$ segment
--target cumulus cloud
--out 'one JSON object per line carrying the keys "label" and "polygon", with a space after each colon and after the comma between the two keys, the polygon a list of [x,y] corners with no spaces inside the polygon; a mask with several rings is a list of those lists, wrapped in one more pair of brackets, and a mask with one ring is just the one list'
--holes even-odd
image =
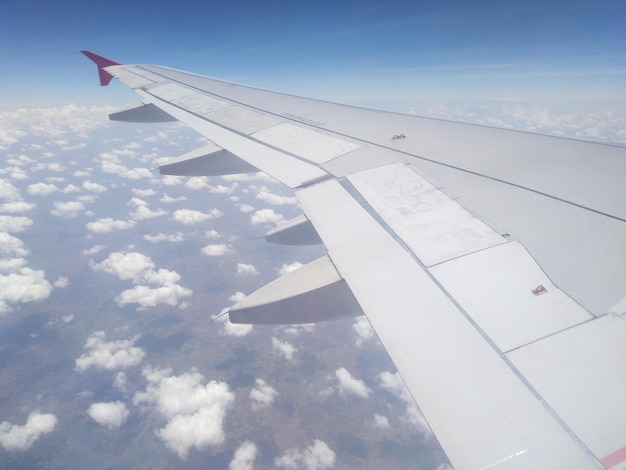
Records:
{"label": "cumulus cloud", "polygon": [[218,257],[226,255],[234,252],[230,247],[225,244],[211,244],[206,246],[201,249],[202,253],[208,256]]}
{"label": "cumulus cloud", "polygon": [[15,213],[26,212],[35,208],[35,204],[29,203],[25,201],[13,201],[0,204],[0,212],[5,213]]}
{"label": "cumulus cloud", "polygon": [[237,204],[237,206],[242,213],[248,213],[254,210],[254,207],[250,205],[242,203],[241,204]]}
{"label": "cumulus cloud", "polygon": [[82,187],[87,190],[96,193],[101,193],[106,191],[107,189],[106,187],[97,183],[95,183],[91,182],[87,180],[83,182]]}
{"label": "cumulus cloud", "polygon": [[147,205],[143,205],[137,207],[135,211],[131,213],[131,218],[134,220],[142,220],[154,218],[162,216],[168,213],[160,208],[156,210],[151,210]]}
{"label": "cumulus cloud", "polygon": [[64,288],[68,286],[69,285],[69,281],[67,277],[60,277],[53,283],[54,287],[60,288]]}
{"label": "cumulus cloud", "polygon": [[324,442],[316,438],[313,444],[308,446],[303,452],[296,448],[287,450],[282,456],[275,459],[274,462],[275,466],[279,468],[290,469],[322,470],[331,468],[334,466],[336,458],[335,452]]}
{"label": "cumulus cloud", "polygon": [[140,253],[134,252],[127,253],[113,252],[106,259],[99,263],[91,263],[92,268],[97,271],[101,271],[116,275],[123,280],[130,280],[137,285],[130,289],[123,291],[115,300],[121,305],[136,303],[141,308],[153,307],[160,304],[165,304],[174,306],[178,305],[182,298],[192,295],[192,291],[176,283],[180,280],[180,275],[175,271],[164,269],[157,269],[151,258]]}
{"label": "cumulus cloud", "polygon": [[258,452],[255,444],[250,441],[245,441],[236,451],[232,460],[229,465],[229,470],[252,470]]}
{"label": "cumulus cloud", "polygon": [[153,243],[164,242],[180,242],[184,241],[184,236],[182,232],[177,232],[172,234],[165,234],[161,233],[154,235],[148,234],[143,237],[146,241]]}
{"label": "cumulus cloud", "polygon": [[132,220],[128,221],[120,220],[115,220],[111,218],[102,218],[92,222],[85,225],[91,231],[98,233],[108,233],[112,231],[118,230],[122,230],[132,228],[136,223]]}
{"label": "cumulus cloud", "polygon": [[356,332],[357,336],[355,343],[357,347],[361,347],[365,342],[374,337],[374,331],[370,324],[368,320],[365,316],[361,316],[356,318],[352,326],[353,330]]}
{"label": "cumulus cloud", "polygon": [[238,263],[236,267],[237,275],[240,276],[250,276],[257,275],[259,274],[256,268],[251,264],[242,263]]}
{"label": "cumulus cloud", "polygon": [[176,210],[173,214],[173,219],[185,225],[191,225],[206,221],[206,220],[213,219],[221,217],[223,213],[217,209],[212,209],[209,213],[205,213],[200,211],[189,209],[182,209]]}
{"label": "cumulus cloud", "polygon": [[118,428],[125,423],[130,413],[126,406],[123,402],[117,401],[115,402],[107,402],[93,403],[89,408],[87,412],[90,417],[99,424],[110,429]]}
{"label": "cumulus cloud", "polygon": [[173,375],[171,369],[155,369],[147,367],[142,372],[148,383],[146,390],[135,394],[133,401],[136,406],[145,405],[157,410],[167,421],[166,425],[156,431],[157,436],[163,440],[168,448],[177,454],[181,459],[185,459],[191,449],[201,450],[211,445],[220,445],[224,440],[223,421],[234,400],[234,395],[225,382],[209,381],[205,383],[204,377],[195,370],[177,376]]}
{"label": "cumulus cloud", "polygon": [[8,451],[15,451],[28,449],[43,435],[53,431],[58,420],[53,414],[42,414],[36,411],[29,415],[24,425],[18,425],[3,421],[0,424],[0,444]]}
{"label": "cumulus cloud", "polygon": [[220,313],[216,315],[212,315],[211,320],[219,322],[223,324],[223,333],[229,336],[242,337],[247,335],[252,332],[253,328],[253,324],[239,324],[231,323],[228,317],[225,313],[228,309],[223,309]]}
{"label": "cumulus cloud", "polygon": [[156,195],[156,191],[153,189],[146,189],[132,188],[132,192],[137,195],[141,197],[147,197]]}
{"label": "cumulus cloud", "polygon": [[[115,174],[121,177],[126,179],[135,180],[143,178],[150,178],[153,176],[151,171],[149,169],[145,168],[138,167],[134,168],[129,168],[120,164],[115,161],[107,160],[101,161],[101,168],[105,173]],[[101,154],[100,157],[102,158],[106,154]]]}
{"label": "cumulus cloud", "polygon": [[92,247],[88,249],[82,251],[82,254],[87,256],[91,255],[96,254],[105,248],[105,245],[104,245],[98,244],[100,245],[95,245]]}
{"label": "cumulus cloud", "polygon": [[263,209],[255,211],[250,220],[252,225],[267,224],[276,224],[285,218],[280,214],[271,209]]}
{"label": "cumulus cloud", "polygon": [[172,197],[165,193],[160,199],[161,202],[167,203],[171,203],[180,202],[188,199],[184,196],[176,197]]}
{"label": "cumulus cloud", "polygon": [[77,216],[79,212],[83,211],[85,207],[83,203],[79,201],[74,201],[62,202],[54,201],[54,209],[49,212],[53,215],[73,218]]}
{"label": "cumulus cloud", "polygon": [[40,182],[33,184],[27,186],[27,192],[32,195],[47,195],[60,190],[59,188],[53,184],[48,184]]}
{"label": "cumulus cloud", "polygon": [[274,205],[294,205],[298,203],[296,196],[283,196],[273,193],[265,186],[261,186],[258,191],[255,197],[256,199],[261,200],[269,204]]}
{"label": "cumulus cloud", "polygon": [[298,350],[293,345],[286,341],[282,341],[275,337],[272,337],[272,348],[288,360],[291,360],[295,351]]}
{"label": "cumulus cloud", "polygon": [[390,424],[388,419],[386,416],[382,415],[375,414],[374,417],[374,427],[380,428],[381,429],[385,429],[389,428]]}
{"label": "cumulus cloud", "polygon": [[415,403],[398,372],[394,373],[386,371],[379,374],[378,378],[381,386],[405,402],[406,406],[406,410],[405,415],[400,419],[411,427],[420,432],[425,436],[432,436],[430,429],[424,418],[417,407]]}
{"label": "cumulus cloud", "polygon": [[356,379],[344,368],[339,368],[335,373],[338,380],[338,384],[340,393],[348,395],[354,395],[363,398],[368,398],[371,391],[364,383],[361,379]]}
{"label": "cumulus cloud", "polygon": [[12,216],[0,215],[0,232],[18,233],[23,231],[27,228],[31,226],[33,222],[30,218],[21,216]]}
{"label": "cumulus cloud", "polygon": [[283,276],[303,266],[303,264],[297,261],[292,262],[294,263],[287,264],[283,264],[278,270],[279,274]]}
{"label": "cumulus cloud", "polygon": [[[6,275],[0,275],[0,313],[4,313],[11,310],[11,305],[42,300],[48,297],[52,289],[51,284],[45,280],[45,275],[43,271],[36,270],[26,267],[22,267],[16,272],[12,272]],[[0,237],[4,234],[0,233]]]}
{"label": "cumulus cloud", "polygon": [[92,367],[99,369],[114,370],[126,368],[139,365],[145,357],[145,352],[140,348],[135,346],[135,342],[139,339],[139,336],[134,336],[130,338],[123,340],[106,341],[106,335],[104,331],[95,331],[87,340],[84,346],[87,352],[75,360],[77,372],[82,372]]}
{"label": "cumulus cloud", "polygon": [[253,408],[257,409],[266,407],[270,405],[278,395],[278,393],[274,388],[267,384],[264,380],[260,379],[255,379],[255,387],[251,390],[249,395],[253,402]]}

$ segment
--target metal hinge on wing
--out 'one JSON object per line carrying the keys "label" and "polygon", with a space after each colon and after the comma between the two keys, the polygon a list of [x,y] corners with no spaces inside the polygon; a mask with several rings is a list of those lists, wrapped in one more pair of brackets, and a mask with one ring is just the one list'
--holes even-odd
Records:
{"label": "metal hinge on wing", "polygon": [[232,323],[249,324],[297,324],[312,323],[362,315],[363,311],[345,281],[339,274],[328,256],[324,256],[281,277],[254,292],[229,309],[229,318]]}
{"label": "metal hinge on wing", "polygon": [[197,149],[183,155],[174,161],[160,166],[159,170],[161,174],[165,175],[188,176],[213,176],[237,174],[259,172],[258,168],[248,163],[234,154],[211,143],[210,145]]}

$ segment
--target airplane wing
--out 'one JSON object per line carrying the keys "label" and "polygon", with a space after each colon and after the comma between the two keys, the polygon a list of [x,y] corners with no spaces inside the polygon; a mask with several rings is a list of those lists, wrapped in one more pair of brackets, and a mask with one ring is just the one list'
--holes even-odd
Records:
{"label": "airplane wing", "polygon": [[141,97],[139,105],[113,114],[110,119],[139,122],[181,121],[213,142],[160,168],[163,174],[210,175],[263,171],[293,189],[305,214],[267,233],[268,242],[291,244],[323,243],[329,254],[265,286],[230,309],[230,321],[254,323],[303,323],[365,313],[455,469],[567,469],[626,468],[626,148],[367,109],[267,91],[155,65],[123,65],[89,52],[83,52],[97,64],[102,84],[116,77]]}

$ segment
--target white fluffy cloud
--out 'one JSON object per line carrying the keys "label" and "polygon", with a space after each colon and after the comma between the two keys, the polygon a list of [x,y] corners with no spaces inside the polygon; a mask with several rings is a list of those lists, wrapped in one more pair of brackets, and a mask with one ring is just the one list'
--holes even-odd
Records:
{"label": "white fluffy cloud", "polygon": [[18,272],[13,272],[7,275],[0,275],[0,313],[4,313],[11,310],[11,305],[42,300],[48,297],[52,289],[51,285],[45,278],[44,272],[26,267],[21,267]]}
{"label": "white fluffy cloud", "polygon": [[135,405],[147,405],[157,410],[167,421],[166,425],[155,432],[163,440],[168,448],[176,453],[181,459],[185,459],[191,449],[201,450],[210,445],[220,445],[224,440],[223,421],[234,400],[234,395],[225,382],[209,381],[205,383],[204,377],[195,370],[176,376],[171,374],[171,369],[160,369],[144,368],[143,374],[148,382],[145,392],[136,392],[133,401]]}
{"label": "white fluffy cloud", "polygon": [[269,204],[274,205],[294,205],[298,203],[296,196],[283,196],[273,193],[265,186],[261,186],[255,196],[256,199],[261,200]]}
{"label": "white fluffy cloud", "polygon": [[12,451],[25,450],[29,448],[43,435],[52,432],[56,426],[57,420],[56,416],[49,414],[42,414],[36,411],[29,415],[24,425],[18,425],[3,421],[0,424],[0,444],[8,451]]}
{"label": "white fluffy cloud", "polygon": [[111,218],[102,218],[92,222],[88,223],[86,226],[89,230],[98,233],[108,233],[112,231],[132,228],[136,223],[132,220],[128,221],[120,220],[115,220]]}
{"label": "white fluffy cloud", "polygon": [[160,233],[156,235],[146,234],[143,238],[148,241],[152,243],[164,242],[180,242],[184,241],[184,236],[182,232],[177,232],[172,234],[166,234]]}
{"label": "white fluffy cloud", "polygon": [[75,362],[77,371],[82,372],[92,367],[110,370],[124,369],[130,367],[139,365],[145,357],[145,352],[140,348],[134,345],[140,336],[136,336],[123,340],[106,341],[106,335],[104,331],[95,331],[87,340],[84,347],[88,352],[80,356]]}
{"label": "white fluffy cloud", "polygon": [[106,191],[107,189],[106,187],[97,183],[95,183],[91,182],[87,180],[83,182],[82,187],[87,190],[96,193],[101,193]]}
{"label": "white fluffy cloud", "polygon": [[335,452],[324,442],[316,438],[313,444],[309,446],[303,451],[296,449],[288,449],[282,456],[275,459],[274,463],[276,467],[292,470],[290,469],[322,470],[331,468],[334,466],[336,458]]}
{"label": "white fluffy cloud", "polygon": [[282,341],[275,337],[272,337],[272,348],[288,360],[291,360],[295,351],[298,350],[293,345],[286,341]]}
{"label": "white fluffy cloud", "polygon": [[24,231],[27,228],[31,226],[33,222],[30,218],[21,216],[12,216],[0,215],[0,232],[5,232],[16,233]]}
{"label": "white fluffy cloud", "polygon": [[239,324],[231,323],[228,317],[225,313],[227,309],[223,309],[218,315],[213,315],[212,320],[222,323],[224,326],[223,333],[230,336],[240,337],[245,336],[252,332],[253,328],[253,324]]}
{"label": "white fluffy cloud", "polygon": [[425,436],[433,436],[428,425],[416,405],[398,372],[394,373],[388,372],[382,372],[378,377],[380,385],[384,388],[392,393],[405,402],[406,406],[406,410],[405,414],[401,419],[411,427],[422,433]]}
{"label": "white fluffy cloud", "polygon": [[276,224],[285,218],[280,214],[271,209],[263,209],[255,211],[250,220],[252,225],[267,224]]}
{"label": "white fluffy cloud", "polygon": [[224,244],[211,244],[206,246],[201,249],[202,253],[208,256],[216,257],[223,256],[234,252],[228,245]]}
{"label": "white fluffy cloud", "polygon": [[354,395],[363,398],[368,398],[371,391],[364,383],[361,379],[356,379],[344,368],[339,368],[335,373],[338,380],[338,384],[340,393],[345,394]]}
{"label": "white fluffy cloud", "polygon": [[242,263],[238,263],[236,267],[237,275],[240,276],[252,276],[257,275],[259,274],[256,268],[251,264]]}
{"label": "white fluffy cloud", "polygon": [[382,415],[375,414],[374,417],[374,426],[381,429],[385,429],[389,428],[390,424],[388,419],[386,416]]}
{"label": "white fluffy cloud", "polygon": [[223,213],[217,209],[212,209],[209,213],[205,213],[200,211],[189,209],[178,209],[173,214],[173,219],[185,225],[191,225],[203,222],[207,220],[221,217]]}
{"label": "white fluffy cloud", "polygon": [[255,381],[255,387],[251,390],[249,395],[253,402],[253,408],[257,409],[266,407],[270,405],[278,395],[277,391],[263,380],[257,378]]}
{"label": "white fluffy cloud", "polygon": [[69,284],[69,279],[66,277],[62,277],[64,276],[60,277],[55,281],[53,285],[58,288],[64,288],[68,286]]}
{"label": "white fluffy cloud", "polygon": [[357,336],[355,343],[357,347],[361,347],[365,342],[374,337],[374,331],[369,322],[367,318],[363,315],[356,318],[352,326],[353,330],[356,332]]}
{"label": "white fluffy cloud", "polygon": [[77,216],[79,212],[83,211],[85,207],[83,203],[79,201],[72,201],[64,202],[54,201],[55,208],[49,212],[53,215],[60,216],[69,217],[73,218]]}
{"label": "white fluffy cloud", "polygon": [[33,184],[27,186],[27,192],[32,195],[40,195],[42,196],[50,194],[54,192],[59,191],[59,188],[53,184],[48,184],[41,182]]}
{"label": "white fluffy cloud", "polygon": [[303,264],[297,261],[292,262],[294,263],[287,264],[283,264],[278,270],[279,274],[283,276],[303,266]]}
{"label": "white fluffy cloud", "polygon": [[180,276],[177,272],[165,269],[157,269],[151,258],[140,253],[134,252],[128,253],[114,252],[100,263],[91,263],[92,268],[97,271],[101,271],[116,275],[123,280],[130,280],[137,285],[130,289],[123,291],[115,300],[121,305],[136,303],[141,308],[153,307],[160,304],[165,304],[173,306],[179,305],[182,298],[192,295],[192,291],[179,285]]}
{"label": "white fluffy cloud", "polygon": [[229,470],[253,470],[254,462],[258,453],[256,445],[250,441],[245,441],[236,451],[234,455],[233,459],[230,463]]}
{"label": "white fluffy cloud", "polygon": [[117,428],[123,425],[126,421],[130,413],[126,406],[123,402],[118,401],[114,402],[107,402],[93,403],[89,408],[87,412],[91,418],[99,424],[110,429]]}

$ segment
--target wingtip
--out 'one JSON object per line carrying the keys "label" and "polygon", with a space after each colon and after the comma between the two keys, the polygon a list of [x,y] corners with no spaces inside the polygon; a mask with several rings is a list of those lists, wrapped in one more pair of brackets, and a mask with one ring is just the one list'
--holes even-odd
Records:
{"label": "wingtip", "polygon": [[100,81],[101,86],[107,86],[113,77],[113,76],[103,68],[115,65],[122,65],[121,63],[97,54],[87,50],[83,50],[80,52],[87,57],[97,65]]}

